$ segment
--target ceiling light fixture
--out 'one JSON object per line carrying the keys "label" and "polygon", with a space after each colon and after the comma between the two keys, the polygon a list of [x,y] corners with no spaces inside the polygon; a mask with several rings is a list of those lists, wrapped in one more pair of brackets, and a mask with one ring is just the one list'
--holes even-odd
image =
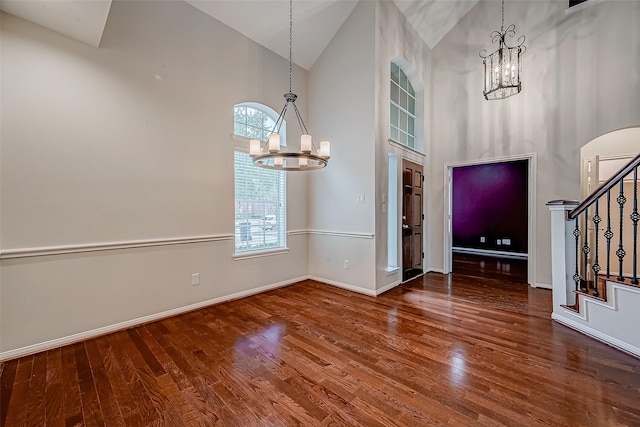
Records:
{"label": "ceiling light fixture", "polygon": [[516,94],[520,92],[522,88],[521,81],[521,56],[527,50],[524,45],[525,39],[525,35],[518,37],[516,46],[507,46],[505,39],[506,36],[515,37],[515,25],[513,24],[504,29],[504,0],[502,0],[502,18],[500,31],[493,31],[490,36],[493,43],[499,42],[499,48],[488,56],[484,48],[479,54],[483,59],[484,69],[484,88],[483,93],[486,100],[503,99]]}
{"label": "ceiling light fixture", "polygon": [[[289,92],[284,94],[285,104],[266,142],[254,139],[250,141],[250,155],[254,164],[259,167],[269,169],[293,171],[306,171],[320,169],[327,166],[330,155],[330,141],[321,141],[319,149],[315,146],[298,109],[295,103],[297,96],[292,91],[292,0],[290,0],[289,17]],[[289,105],[293,107],[298,122],[302,132],[299,152],[281,152],[280,136],[279,132]]]}

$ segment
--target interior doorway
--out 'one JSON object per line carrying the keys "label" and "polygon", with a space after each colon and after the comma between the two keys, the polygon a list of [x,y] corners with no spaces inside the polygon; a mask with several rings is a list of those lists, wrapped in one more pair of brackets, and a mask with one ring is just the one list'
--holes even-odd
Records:
{"label": "interior doorway", "polygon": [[402,278],[403,282],[423,274],[423,260],[424,256],[423,245],[423,222],[424,218],[423,207],[423,199],[424,181],[423,166],[405,159],[403,161],[402,186],[403,190],[402,213],[402,246],[403,250],[402,263],[403,269]]}
{"label": "interior doorway", "polygon": [[[536,180],[535,176],[536,166],[536,157],[534,153],[529,155],[517,156],[445,165],[446,192],[445,217],[445,235],[444,274],[450,273],[453,269],[453,253],[454,249],[453,234],[453,170],[458,167],[476,166],[523,161],[526,166],[526,183],[524,192],[526,207],[520,215],[525,228],[525,239],[524,245],[520,244],[517,251],[511,250],[517,242],[512,235],[493,235],[481,233],[470,237],[476,247],[468,242],[467,248],[462,251],[466,255],[472,255],[491,256],[510,260],[514,262],[501,263],[499,268],[508,269],[515,266],[510,264],[524,264],[526,271],[523,276],[525,282],[532,286],[539,286],[535,279],[535,244],[536,236],[534,230],[536,208],[535,193]],[[480,212],[476,206],[471,215],[489,217],[493,215],[491,208],[484,212]],[[505,176],[500,182],[507,182],[510,178]],[[497,205],[505,202],[498,198]],[[500,189],[496,187],[496,193],[499,197]],[[522,271],[521,265],[517,270]],[[457,266],[461,265],[456,261]]]}

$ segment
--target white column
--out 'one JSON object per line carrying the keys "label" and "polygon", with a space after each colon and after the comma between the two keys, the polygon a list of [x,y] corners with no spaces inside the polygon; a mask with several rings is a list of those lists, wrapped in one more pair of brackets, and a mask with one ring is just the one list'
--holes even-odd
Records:
{"label": "white column", "polygon": [[573,233],[575,226],[574,220],[567,220],[567,214],[577,206],[580,202],[574,200],[570,201],[566,200],[556,200],[546,203],[551,213],[551,246],[552,266],[553,311],[556,312],[560,310],[560,305],[574,305],[576,297],[574,292],[575,288],[575,284],[573,277],[575,270],[576,255],[575,250],[575,237]]}

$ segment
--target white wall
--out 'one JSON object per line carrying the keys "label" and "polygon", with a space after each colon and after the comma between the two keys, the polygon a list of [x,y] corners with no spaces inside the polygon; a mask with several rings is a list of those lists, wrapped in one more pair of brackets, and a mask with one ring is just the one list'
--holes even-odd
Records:
{"label": "white wall", "polygon": [[[370,294],[375,292],[375,176],[375,135],[374,122],[375,100],[374,73],[374,30],[375,2],[364,1],[358,3],[341,28],[311,69],[309,76],[309,95],[313,102],[310,106],[310,117],[314,135],[331,140],[331,159],[328,167],[311,175],[309,182],[309,228],[323,233],[309,235],[309,274],[336,285]],[[365,203],[356,203],[356,194],[364,194]],[[344,260],[349,260],[349,269],[344,269]]]}
{"label": "white wall", "polygon": [[[390,121],[390,61],[403,64],[403,69],[408,75],[417,93],[417,116],[423,119],[424,127],[417,127],[417,147],[423,154],[427,154],[431,144],[430,101],[431,51],[392,1],[382,1],[377,3],[375,28],[376,32],[375,46],[376,98],[376,170],[375,174],[376,194],[376,289],[385,289],[400,282],[402,274],[401,269],[393,274],[387,274],[387,212],[383,212],[382,194],[388,194],[388,153],[393,152],[398,157],[398,184],[402,184],[402,158],[427,166],[426,156],[417,154],[411,150],[403,150],[389,143]],[[398,218],[402,218],[402,191],[397,191]],[[425,229],[425,250],[428,246],[426,242],[434,237]],[[401,233],[398,232],[399,240],[398,254],[402,254],[401,245]],[[431,196],[427,192],[423,196],[425,200]],[[425,208],[425,218],[429,215]]]}
{"label": "white wall", "polygon": [[[52,340],[59,343],[67,338],[187,306],[294,281],[308,274],[307,237],[304,232],[288,236],[289,253],[238,261],[232,260],[234,223],[232,109],[235,102],[256,101],[280,110],[288,83],[288,62],[180,0],[159,2],[113,2],[100,49],[76,42],[10,15],[2,14],[1,65],[2,78],[1,205],[0,237],[2,256],[0,278],[0,356],[14,355]],[[306,174],[288,177],[288,230],[307,229]],[[307,117],[307,72],[294,67],[294,80],[302,116]],[[113,250],[24,257],[17,250],[32,254],[47,248],[63,246],[63,252],[87,249],[87,244]],[[141,248],[112,249],[113,242],[140,246],[161,239],[176,239],[187,243]],[[190,286],[193,272],[201,273],[201,285]],[[299,137],[299,131],[290,125],[289,138]],[[203,236],[204,242],[194,242],[192,238]]]}
{"label": "white wall", "polygon": [[[517,35],[527,35],[523,66],[523,91],[516,96],[500,101],[485,101],[482,95],[482,63],[477,53],[482,49],[492,49],[489,34],[500,26],[500,10],[498,1],[480,1],[469,13],[433,50],[433,111],[432,156],[429,180],[429,229],[433,236],[442,236],[444,224],[443,212],[444,194],[443,169],[445,163],[537,153],[536,236],[536,283],[550,285],[550,222],[545,203],[553,199],[578,199],[580,192],[580,147],[597,136],[616,129],[640,124],[640,99],[637,95],[640,87],[640,1],[618,1],[612,0],[590,6],[574,13],[565,14],[566,2],[554,1],[507,1],[505,7],[505,25],[515,23]],[[442,238],[431,239],[430,264],[437,267],[443,265]]]}

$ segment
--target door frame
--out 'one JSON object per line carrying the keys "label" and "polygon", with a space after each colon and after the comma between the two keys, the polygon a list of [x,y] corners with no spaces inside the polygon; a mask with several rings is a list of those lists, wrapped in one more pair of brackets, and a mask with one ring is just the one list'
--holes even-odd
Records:
{"label": "door frame", "polygon": [[530,154],[517,155],[450,163],[445,163],[444,168],[444,184],[445,192],[444,215],[444,274],[450,274],[452,266],[452,221],[451,217],[452,213],[452,183],[451,179],[453,168],[466,166],[470,166],[524,160],[528,160],[528,195],[527,193],[528,207],[527,223],[528,231],[527,268],[527,281],[530,286],[535,287],[539,287],[550,288],[550,285],[540,284],[536,283],[536,237],[535,230],[537,205],[536,204],[536,190],[537,158],[536,153],[528,153]]}

